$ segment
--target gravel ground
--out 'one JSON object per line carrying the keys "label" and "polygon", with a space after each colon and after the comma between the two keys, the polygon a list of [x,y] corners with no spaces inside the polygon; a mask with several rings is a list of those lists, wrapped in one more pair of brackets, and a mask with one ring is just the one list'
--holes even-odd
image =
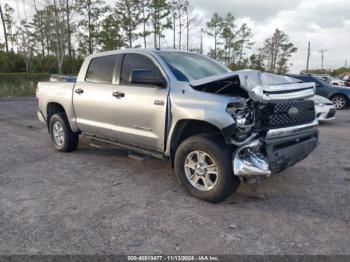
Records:
{"label": "gravel ground", "polygon": [[350,254],[350,193],[350,110],[340,111],[335,121],[320,125],[320,144],[314,153],[306,159],[278,175],[266,180],[255,190],[245,185],[225,201],[219,204],[210,204],[189,196],[177,182],[168,162],[154,159],[140,161],[128,157],[127,151],[106,146],[98,148],[87,139],[82,139],[78,151],[66,154],[56,152],[51,145],[46,129],[35,117],[36,104],[34,98],[0,99],[0,254],[213,254]]}

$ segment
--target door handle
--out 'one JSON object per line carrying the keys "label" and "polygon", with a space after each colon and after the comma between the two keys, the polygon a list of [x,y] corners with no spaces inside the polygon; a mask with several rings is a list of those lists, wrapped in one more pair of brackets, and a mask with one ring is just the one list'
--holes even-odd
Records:
{"label": "door handle", "polygon": [[125,97],[125,93],[118,91],[114,92],[111,94],[118,99]]}
{"label": "door handle", "polygon": [[84,93],[84,90],[80,88],[79,88],[75,90],[75,93],[80,94]]}

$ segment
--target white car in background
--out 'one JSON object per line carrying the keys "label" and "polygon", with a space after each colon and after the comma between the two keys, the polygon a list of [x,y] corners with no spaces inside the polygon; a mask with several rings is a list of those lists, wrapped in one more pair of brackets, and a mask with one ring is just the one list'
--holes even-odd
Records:
{"label": "white car in background", "polygon": [[343,86],[345,85],[345,81],[344,81],[340,79],[329,76],[325,76],[327,75],[323,76],[320,78],[327,82],[333,85],[339,86]]}
{"label": "white car in background", "polygon": [[319,121],[327,121],[335,119],[336,109],[336,107],[332,101],[324,97],[317,95],[316,95],[311,99],[315,102],[315,106],[316,116]]}

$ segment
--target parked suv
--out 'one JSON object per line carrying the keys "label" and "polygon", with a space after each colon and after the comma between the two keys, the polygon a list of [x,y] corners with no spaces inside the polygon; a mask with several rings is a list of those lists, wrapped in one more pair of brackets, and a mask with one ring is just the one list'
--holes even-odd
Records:
{"label": "parked suv", "polygon": [[314,83],[299,83],[300,81],[287,77],[253,71],[243,71],[233,72],[221,64],[207,57],[187,52],[140,49],[120,50],[91,55],[86,58],[80,70],[76,83],[64,82],[43,82],[38,84],[37,95],[39,103],[38,108],[38,118],[47,125],[53,146],[59,151],[68,152],[77,149],[80,134],[115,145],[122,146],[133,151],[163,159],[169,159],[179,180],[192,195],[210,202],[219,202],[238,189],[241,181],[251,183],[279,172],[308,156],[317,145],[318,134],[314,103],[310,98],[314,96]]}
{"label": "parked suv", "polygon": [[304,82],[311,82],[315,83],[316,87],[316,94],[325,97],[329,99],[335,104],[337,109],[340,110],[344,109],[350,105],[350,89],[346,88],[338,87],[330,84],[316,77],[307,75],[288,75],[294,78],[298,79]]}

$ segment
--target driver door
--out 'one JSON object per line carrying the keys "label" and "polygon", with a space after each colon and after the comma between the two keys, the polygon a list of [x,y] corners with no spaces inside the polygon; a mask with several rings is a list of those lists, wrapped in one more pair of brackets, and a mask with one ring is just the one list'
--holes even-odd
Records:
{"label": "driver door", "polygon": [[114,133],[113,138],[121,142],[138,146],[160,152],[164,151],[167,108],[168,102],[169,85],[167,84],[161,87],[150,84],[138,84],[132,83],[131,78],[132,73],[136,70],[151,70],[156,78],[162,78],[166,84],[165,76],[161,73],[160,66],[154,58],[142,54],[130,53],[126,53],[124,57],[121,68],[119,84],[114,86],[113,93],[116,95],[114,100],[113,111],[114,116],[111,120],[111,125],[118,131]]}

